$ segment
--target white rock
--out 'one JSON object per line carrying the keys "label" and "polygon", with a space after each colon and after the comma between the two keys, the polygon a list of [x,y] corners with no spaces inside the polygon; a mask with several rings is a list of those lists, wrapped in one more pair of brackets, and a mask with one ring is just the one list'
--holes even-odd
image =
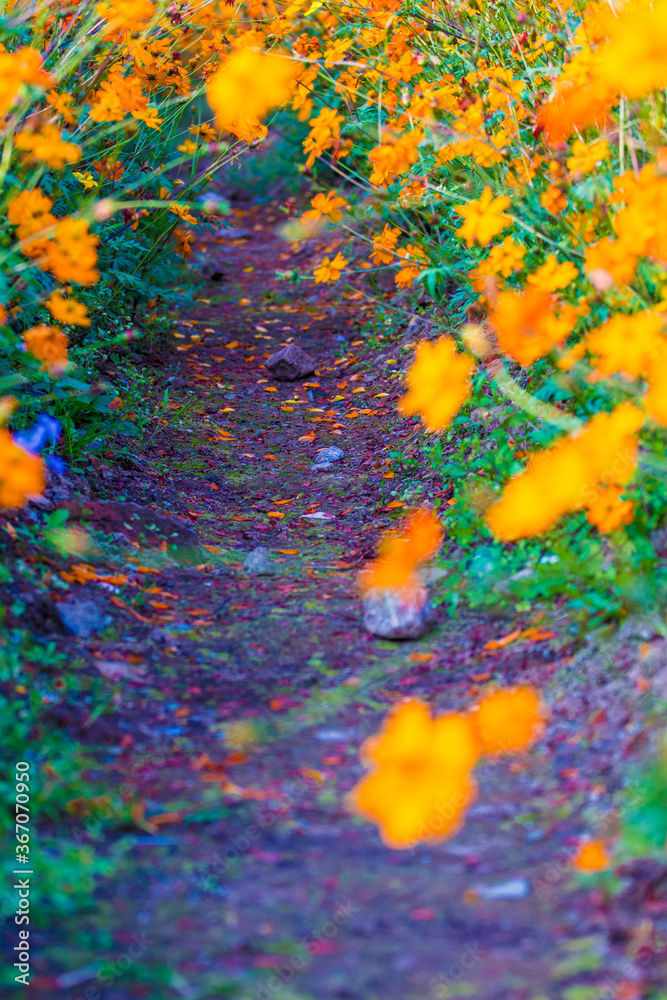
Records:
{"label": "white rock", "polygon": [[524,878],[516,878],[491,886],[475,886],[474,890],[482,898],[488,900],[516,900],[524,898],[530,894],[531,890],[530,884],[528,880]]}

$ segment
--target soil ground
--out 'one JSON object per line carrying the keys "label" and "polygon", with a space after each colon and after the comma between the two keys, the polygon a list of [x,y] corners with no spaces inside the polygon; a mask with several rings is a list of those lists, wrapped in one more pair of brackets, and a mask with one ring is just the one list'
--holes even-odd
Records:
{"label": "soil ground", "polygon": [[[295,251],[278,235],[279,214],[267,205],[232,215],[238,234],[210,239],[205,259],[211,285],[176,324],[181,337],[162,374],[172,404],[188,404],[189,419],[163,425],[137,459],[117,464],[111,454],[94,464],[89,480],[93,495],[60,503],[110,545],[105,568],[96,563],[92,579],[71,583],[68,600],[90,599],[114,619],[99,637],[56,641],[115,691],[114,709],[91,722],[87,706],[65,701],[52,711],[51,722],[97,748],[98,778],[137,801],[134,826],[109,837],[107,849],[118,858],[114,875],[98,884],[89,910],[40,934],[35,947],[32,996],[94,1000],[243,997],[259,1000],[441,1000],[474,996],[483,1000],[587,999],[646,996],[663,968],[654,949],[648,961],[636,946],[639,926],[661,927],[666,904],[649,878],[631,869],[622,895],[611,896],[573,880],[570,862],[581,836],[599,834],[599,820],[611,811],[623,767],[640,752],[644,703],[627,676],[637,645],[618,643],[607,671],[575,656],[556,631],[556,640],[485,649],[487,643],[531,621],[440,613],[435,629],[418,641],[385,642],[364,632],[355,581],[359,566],[373,554],[378,534],[399,523],[407,478],[416,476],[391,454],[409,454],[420,430],[397,414],[396,356],[362,332],[369,314],[359,293],[275,279],[276,269],[306,268],[321,244],[311,240]],[[395,852],[383,846],[376,829],[345,810],[345,795],[363,773],[357,750],[392,704],[406,695],[422,697],[441,711],[467,706],[486,680],[535,683],[552,707],[547,736],[524,758],[486,763],[479,770],[479,796],[459,834],[448,842]],[[290,337],[317,359],[317,374],[296,383],[274,382],[261,364]],[[271,551],[274,574],[258,577],[243,570],[245,555],[260,544]],[[325,475],[311,468],[318,447],[342,446],[346,457]],[[447,487],[434,476],[424,482],[420,500],[447,508]]]}

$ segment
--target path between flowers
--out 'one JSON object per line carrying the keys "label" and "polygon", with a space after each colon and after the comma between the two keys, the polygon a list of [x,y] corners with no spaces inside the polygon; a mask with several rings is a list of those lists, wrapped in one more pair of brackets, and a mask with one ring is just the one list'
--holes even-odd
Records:
{"label": "path between flowers", "polygon": [[[358,293],[274,281],[275,268],[312,268],[316,243],[295,252],[274,232],[278,215],[265,206],[232,217],[241,237],[210,242],[205,259],[211,287],[178,324],[178,349],[165,374],[172,404],[191,401],[184,424],[167,425],[137,461],[96,463],[90,479],[97,500],[141,504],[144,515],[123,507],[114,524],[110,508],[88,503],[93,528],[118,531],[110,565],[128,584],[94,579],[72,584],[71,597],[94,599],[115,617],[102,639],[68,640],[70,652],[117,687],[115,712],[90,723],[85,706],[69,706],[57,723],[100,745],[100,774],[135,804],[136,828],[120,831],[107,850],[123,852],[114,876],[100,884],[90,912],[49,931],[35,952],[35,985],[40,996],[117,1000],[141,997],[405,1000],[466,997],[492,998],[589,997],[618,982],[640,983],[652,970],[620,971],[630,927],[641,918],[628,900],[619,912],[589,890],[572,888],[568,864],[580,836],[590,832],[618,786],[620,761],[639,729],[636,698],[620,697],[615,676],[592,688],[547,646],[519,642],[491,651],[483,646],[526,622],[441,617],[437,629],[419,641],[388,644],[364,633],[354,581],[358,567],[373,554],[378,533],[400,520],[400,498],[417,474],[391,454],[412,449],[418,428],[395,414],[397,347],[372,346],[364,329],[369,316]],[[348,815],[343,798],[361,774],[357,751],[391,704],[407,694],[422,697],[440,711],[465,707],[488,678],[502,682],[529,681],[543,690],[554,711],[546,738],[524,759],[482,765],[479,796],[462,831],[448,843],[399,852],[384,848],[374,827]],[[259,365],[291,336],[318,360],[317,374],[298,383],[273,382]],[[275,574],[257,577],[243,571],[244,555],[260,544],[271,551]],[[333,444],[343,447],[346,458],[329,474],[310,471],[316,449]],[[447,504],[446,484],[425,480],[419,502]],[[173,518],[165,530],[159,512]]]}

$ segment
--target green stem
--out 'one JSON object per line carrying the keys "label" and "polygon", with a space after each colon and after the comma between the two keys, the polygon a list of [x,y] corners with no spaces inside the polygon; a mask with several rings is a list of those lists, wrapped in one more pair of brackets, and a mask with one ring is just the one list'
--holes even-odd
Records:
{"label": "green stem", "polygon": [[546,422],[568,433],[573,433],[581,429],[584,422],[574,416],[563,412],[553,405],[540,400],[520,387],[512,378],[502,362],[494,361],[492,370],[487,366],[487,372],[500,391],[514,403],[535,419],[542,422]]}

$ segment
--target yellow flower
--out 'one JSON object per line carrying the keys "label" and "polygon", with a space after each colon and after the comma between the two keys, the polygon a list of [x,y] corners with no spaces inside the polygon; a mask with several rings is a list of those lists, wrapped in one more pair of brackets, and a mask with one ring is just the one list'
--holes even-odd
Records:
{"label": "yellow flower", "polygon": [[492,189],[488,186],[485,187],[479,200],[469,202],[466,206],[456,206],[455,211],[464,217],[464,223],[456,232],[461,238],[465,239],[469,248],[477,241],[480,245],[485,245],[506,227],[513,224],[513,220],[502,213],[511,205],[510,199],[503,195],[493,198]]}
{"label": "yellow flower", "polygon": [[457,353],[454,339],[444,335],[434,343],[427,341],[419,343],[415,352],[415,360],[407,374],[408,393],[399,401],[398,408],[403,415],[421,414],[426,430],[433,432],[444,429],[470,396],[469,380],[476,365],[466,354]]}
{"label": "yellow flower", "polygon": [[83,186],[85,191],[87,192],[99,186],[99,182],[93,176],[92,172],[88,171],[84,173],[73,170],[72,174]]}
{"label": "yellow flower", "polygon": [[323,283],[339,280],[342,271],[348,263],[339,252],[332,261],[328,256],[321,263],[313,272],[316,283]]}
{"label": "yellow flower", "polygon": [[57,321],[65,324],[89,327],[91,322],[88,316],[88,311],[85,305],[72,298],[66,298],[54,291],[46,301],[46,305],[53,318]]}
{"label": "yellow flower", "polygon": [[325,60],[324,65],[328,68],[341,60],[345,52],[353,45],[354,38],[337,38],[332,43],[324,52],[324,56]]}
{"label": "yellow flower", "polygon": [[197,143],[191,140],[187,139],[181,144],[177,148],[178,150],[187,154],[192,154],[197,151],[198,147]]}

